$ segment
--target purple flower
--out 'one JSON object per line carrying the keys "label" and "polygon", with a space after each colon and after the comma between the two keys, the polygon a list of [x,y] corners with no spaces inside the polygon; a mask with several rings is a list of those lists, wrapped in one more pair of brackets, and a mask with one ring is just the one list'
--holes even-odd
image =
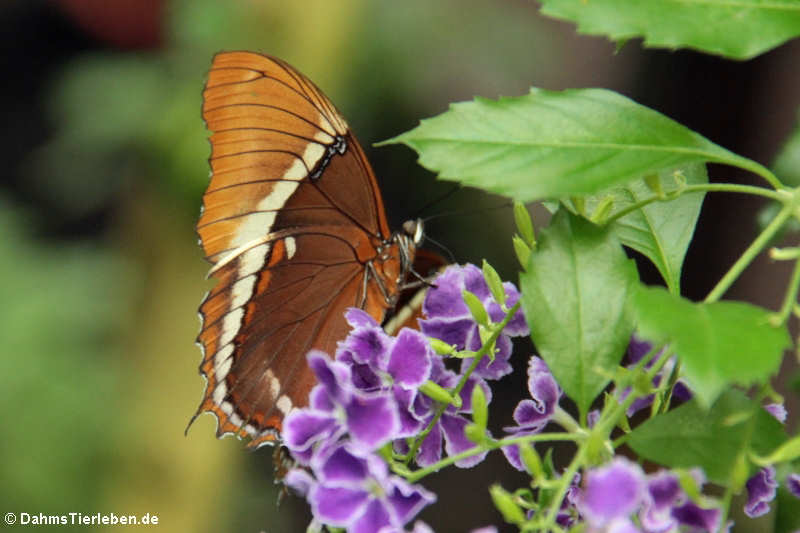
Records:
{"label": "purple flower", "polygon": [[351,368],[343,363],[330,360],[326,354],[312,349],[307,356],[309,366],[317,377],[318,383],[311,391],[309,407],[292,411],[284,422],[283,435],[284,443],[301,464],[307,464],[315,450],[338,441],[345,433],[349,433],[353,446],[363,452],[371,452],[395,437],[400,427],[400,423],[396,405],[391,396],[385,392],[365,393],[358,390],[352,384]]}
{"label": "purple flower", "polygon": [[768,412],[781,423],[785,423],[787,416],[787,411],[782,403],[771,403],[763,407]]}
{"label": "purple flower", "polygon": [[745,483],[748,493],[748,500],[744,507],[745,514],[752,518],[764,515],[770,510],[769,504],[775,497],[778,484],[775,479],[775,469],[770,466],[761,469]]}
{"label": "purple flower", "polygon": [[[528,374],[528,388],[531,399],[522,399],[514,410],[513,417],[517,425],[503,428],[508,432],[518,436],[531,435],[539,432],[546,426],[555,411],[562,392],[544,361],[540,357],[532,356],[529,361]],[[516,444],[502,448],[503,452],[510,464],[519,470],[524,470],[520,457],[519,448]]]}
{"label": "purple flower", "polygon": [[395,385],[408,390],[416,389],[429,378],[432,366],[433,352],[425,336],[419,332],[408,328],[402,328],[395,338],[388,336],[376,321],[364,311],[356,308],[349,308],[344,315],[353,329],[346,339],[340,343],[336,358],[360,370],[353,375],[354,385],[364,390],[375,390],[379,388]]}
{"label": "purple flower", "polygon": [[[652,344],[646,341],[640,340],[636,335],[632,335],[626,354],[625,360],[626,364],[629,368],[633,368],[652,348]],[[639,411],[652,405],[654,398],[654,394],[648,395],[636,398],[627,409],[626,414],[629,418]],[[691,399],[692,395],[691,391],[684,381],[678,380],[673,388],[672,394],[672,398],[681,401],[686,401]],[[661,382],[663,375],[667,375],[671,372],[673,365],[669,363],[653,378],[653,386],[657,387]],[[619,398],[620,403],[632,392],[630,387],[621,392]],[[653,364],[656,358],[652,358],[644,368],[649,368]]]}
{"label": "purple flower", "polygon": [[720,515],[719,509],[704,509],[690,501],[672,509],[672,515],[680,524],[701,531],[713,532],[717,531],[719,527]]}
{"label": "purple flower", "polygon": [[[287,484],[305,494],[310,502],[314,518],[321,523],[346,528],[349,533],[373,533],[387,527],[389,531],[400,531],[425,506],[435,501],[435,495],[418,486],[410,484],[401,478],[389,474],[385,461],[375,454],[362,455],[361,450],[356,450],[348,443],[341,443],[328,447],[311,458],[311,468],[316,475],[316,479],[303,470],[295,469],[287,475]],[[413,529],[418,533],[425,532],[424,525]]]}
{"label": "purple flower", "polygon": [[[410,533],[434,533],[433,529],[429,526],[423,522],[417,521],[414,526]],[[400,528],[393,526],[385,526],[378,531],[378,533],[407,533],[404,528]]]}
{"label": "purple flower", "polygon": [[[423,305],[423,312],[427,318],[419,321],[423,333],[455,346],[459,350],[478,350],[482,345],[478,325],[474,320],[462,297],[462,291],[466,289],[474,294],[480,299],[487,311],[491,320],[495,322],[502,321],[505,315],[498,303],[494,301],[481,271],[474,265],[469,264],[464,266],[452,265],[434,280],[434,284],[427,292]],[[486,379],[498,379],[510,373],[513,369],[508,361],[512,348],[510,336],[529,335],[529,329],[521,309],[507,325],[497,341],[493,360],[488,355],[483,358],[476,369],[475,374]],[[506,281],[503,285],[506,295],[506,306],[511,307],[519,300],[520,294],[513,284]],[[472,363],[472,359],[463,359],[462,370],[466,369]]]}
{"label": "purple flower", "polygon": [[796,497],[796,498],[800,498],[800,474],[792,473],[787,476],[786,481],[786,486],[790,493]]}
{"label": "purple flower", "polygon": [[[471,399],[473,388],[478,385],[484,390],[488,405],[491,401],[491,390],[486,382],[481,378],[473,375],[467,381],[459,394],[462,404],[460,408],[449,405],[421,444],[416,459],[417,464],[424,467],[439,461],[442,457],[442,444],[447,455],[455,455],[472,448],[476,445],[465,437],[464,429],[471,421],[463,416],[472,412]],[[418,393],[412,402],[406,404],[401,400],[401,405],[407,405],[407,412],[420,423],[420,428],[428,427],[434,418],[438,405],[427,396]],[[446,368],[440,359],[434,359],[430,380],[446,389],[452,389],[459,382],[459,376]],[[468,468],[483,461],[488,451],[456,461],[455,465],[462,468]],[[409,453],[409,447],[405,441],[395,441],[395,449],[401,453]]]}
{"label": "purple flower", "polygon": [[629,518],[617,518],[613,520],[603,529],[604,533],[640,533],[640,531],[633,523]]}
{"label": "purple flower", "polygon": [[685,498],[677,477],[670,472],[662,471],[648,477],[647,486],[649,497],[643,506],[639,515],[641,523],[646,530],[656,532],[667,531],[673,527],[675,523],[672,513],[672,507]]}
{"label": "purple flower", "polygon": [[431,377],[434,355],[426,337],[418,331],[403,328],[396,337],[390,337],[383,330],[370,316],[360,309],[352,308],[347,310],[346,317],[353,329],[345,341],[340,342],[336,360],[352,366],[352,382],[355,387],[366,392],[391,391],[399,408],[400,427],[394,438],[401,438],[416,435],[423,427],[422,420],[410,410],[416,398],[418,388]]}
{"label": "purple flower", "polygon": [[585,485],[580,497],[579,507],[588,524],[595,527],[602,527],[617,519],[627,519],[631,513],[637,509],[646,497],[646,490],[645,477],[639,466],[622,457],[617,457],[609,464],[595,470],[588,472]]}

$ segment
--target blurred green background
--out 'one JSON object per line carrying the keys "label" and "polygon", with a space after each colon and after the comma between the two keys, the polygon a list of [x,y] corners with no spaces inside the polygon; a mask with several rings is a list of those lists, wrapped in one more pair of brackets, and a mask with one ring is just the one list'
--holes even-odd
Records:
{"label": "blurred green background", "polygon": [[[0,511],[58,514],[68,512],[158,515],[160,532],[303,531],[309,518],[302,501],[289,497],[276,507],[279,489],[273,484],[270,449],[252,453],[235,439],[215,440],[213,417],[202,416],[185,438],[183,432],[204,390],[196,369],[201,354],[193,343],[198,327],[196,308],[209,285],[194,229],[208,175],[209,148],[200,114],[202,85],[213,53],[225,49],[252,49],[279,56],[312,78],[335,102],[361,140],[379,176],[393,228],[450,188],[414,164],[414,154],[399,145],[374,150],[370,145],[413,127],[419,119],[444,111],[452,101],[526,93],[530,85],[554,89],[595,86],[613,88],[676,119],[730,149],[769,165],[792,127],[800,97],[800,48],[796,41],[744,64],[687,52],[643,51],[635,41],[618,50],[607,40],[577,36],[572,26],[540,17],[536,4],[525,0],[287,1],[253,0],[4,0],[0,6],[1,73],[0,135],[3,164],[0,199]],[[443,215],[428,222],[428,234],[446,246],[460,262],[489,259],[506,279],[517,279],[508,235],[512,218],[509,209],[480,210],[503,202],[474,191],[460,190],[422,214]],[[690,297],[702,296],[752,237],[758,202],[722,196],[709,199],[687,264],[684,285]],[[421,517],[441,531],[460,531],[500,521],[484,491],[491,481],[518,482],[498,455],[469,476],[448,470],[429,481],[441,500]],[[775,307],[788,274],[783,266],[761,261],[736,285],[732,296]],[[497,402],[510,407],[522,393],[523,378],[509,378]],[[711,175],[746,183],[752,178],[718,167]],[[654,280],[655,271],[643,264],[644,275]],[[795,413],[799,406],[790,398],[788,408]],[[84,530],[63,525],[58,531]],[[497,426],[510,423],[510,412]]]}

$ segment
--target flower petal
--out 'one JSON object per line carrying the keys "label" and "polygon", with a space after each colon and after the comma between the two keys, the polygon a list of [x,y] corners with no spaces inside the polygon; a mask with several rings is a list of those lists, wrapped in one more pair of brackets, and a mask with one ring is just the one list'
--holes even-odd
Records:
{"label": "flower petal", "polygon": [[447,318],[463,318],[471,316],[462,298],[462,292],[464,285],[462,267],[455,265],[451,265],[433,281],[433,285],[427,290],[423,305],[423,312],[425,316],[432,318],[440,317]]}
{"label": "flower petal", "polygon": [[[448,456],[453,456],[475,447],[475,444],[468,439],[464,433],[464,429],[469,422],[464,418],[447,414],[443,414],[440,421],[445,440],[445,451]],[[456,461],[455,466],[462,468],[469,468],[483,461],[488,452],[484,452]]]}
{"label": "flower petal", "polygon": [[312,508],[313,515],[323,523],[336,526],[347,526],[356,518],[361,515],[369,499],[369,493],[364,490],[339,487],[328,487],[321,485],[316,485],[310,492],[308,498]]}
{"label": "flower petal", "polygon": [[296,409],[287,416],[283,424],[283,437],[284,443],[293,453],[307,450],[314,443],[329,438],[338,432],[340,425],[336,418],[327,413],[308,409]]}
{"label": "flower petal", "polygon": [[340,348],[351,352],[354,360],[359,363],[367,363],[378,369],[379,364],[385,357],[393,341],[378,325],[370,327],[359,327],[351,331],[347,338],[340,344]]}
{"label": "flower petal", "polygon": [[775,497],[778,484],[775,479],[775,468],[770,466],[761,469],[746,482],[746,486],[748,493],[748,500],[744,507],[745,514],[751,518],[761,516],[769,512],[769,504]]}
{"label": "flower petal", "polygon": [[605,466],[589,472],[586,479],[586,484],[581,495],[580,506],[582,512],[592,526],[602,527],[615,519],[628,517],[639,505],[645,497],[645,480],[641,467],[624,458],[618,457]]}
{"label": "flower petal", "polygon": [[327,354],[318,350],[312,350],[307,354],[307,358],[309,366],[316,376],[318,383],[325,388],[332,401],[341,405],[347,402],[352,388],[350,367],[343,363],[330,360]]}
{"label": "flower petal", "polygon": [[462,267],[464,288],[477,296],[480,300],[484,301],[491,298],[491,294],[482,272],[476,265],[470,264],[468,263]]}
{"label": "flower petal", "polygon": [[[436,423],[423,441],[418,451],[416,459],[417,464],[422,467],[430,466],[441,459],[442,455],[442,435],[440,423]],[[426,421],[424,425],[427,427],[430,421]]]}
{"label": "flower petal", "polygon": [[[499,336],[495,344],[496,352],[493,359],[486,354],[476,368],[474,374],[486,379],[495,380],[499,379],[511,373],[513,369],[509,361],[513,346],[509,337],[503,334]],[[475,327],[471,339],[472,346],[468,348],[478,350],[481,345],[479,336]],[[467,370],[474,360],[473,358],[463,359],[461,368],[462,373]]]}
{"label": "flower petal", "polygon": [[338,446],[331,451],[319,465],[314,465],[315,471],[320,481],[328,486],[332,484],[338,485],[342,483],[358,485],[364,482],[367,478],[369,473],[367,464],[365,460],[350,453],[345,446]]}
{"label": "flower petal", "polygon": [[316,481],[309,472],[301,468],[291,468],[284,478],[285,485],[291,488],[302,496],[306,496],[311,489],[316,485]]}
{"label": "flower petal", "polygon": [[413,485],[398,477],[393,476],[391,483],[392,486],[387,495],[387,502],[392,508],[395,515],[399,520],[401,525],[404,525],[420,512],[426,506],[436,501],[436,495],[428,491],[421,486],[417,485]]}
{"label": "flower petal", "polygon": [[373,317],[360,308],[352,307],[346,310],[345,317],[351,328],[364,327],[380,327]]}
{"label": "flower petal", "polygon": [[421,319],[419,321],[421,331],[427,336],[436,338],[450,345],[455,345],[457,350],[462,350],[466,348],[467,342],[471,337],[475,324],[471,317],[467,317],[455,319],[434,317],[435,318]]}
{"label": "flower petal", "polygon": [[792,473],[787,476],[786,481],[786,486],[790,493],[796,497],[796,498],[800,498],[800,474]]}
{"label": "flower petal", "polygon": [[373,533],[387,526],[393,526],[390,514],[384,503],[376,499],[372,499],[366,507],[363,514],[354,521],[351,526],[347,529],[348,533]]}
{"label": "flower petal", "polygon": [[388,364],[386,369],[398,385],[408,388],[417,388],[429,378],[431,373],[433,354],[427,339],[422,333],[404,327],[398,334],[389,354]]}
{"label": "flower petal", "polygon": [[388,395],[374,395],[354,394],[345,409],[347,418],[347,428],[355,445],[365,451],[371,451],[376,449],[396,437],[400,427],[400,423],[396,405]]}
{"label": "flower petal", "polygon": [[785,423],[787,416],[787,411],[785,407],[782,403],[770,403],[772,404],[765,405],[764,408],[768,412],[780,422]]}
{"label": "flower petal", "polygon": [[720,518],[720,513],[719,509],[704,509],[689,501],[678,507],[673,508],[672,515],[681,524],[707,531],[713,532],[718,530]]}

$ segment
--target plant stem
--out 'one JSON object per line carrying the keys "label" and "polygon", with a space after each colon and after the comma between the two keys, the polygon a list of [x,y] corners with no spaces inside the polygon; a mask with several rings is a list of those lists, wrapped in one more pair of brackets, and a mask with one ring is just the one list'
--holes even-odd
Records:
{"label": "plant stem", "polygon": [[[505,327],[511,320],[521,305],[521,301],[518,301],[506,314],[502,322],[497,324],[491,335],[476,353],[470,366],[454,389],[450,392],[454,396],[458,396],[465,385],[468,379],[477,367],[484,356],[488,353],[489,349],[495,342]],[[405,463],[408,464],[416,455],[422,443],[438,422],[448,405],[440,405],[437,410],[436,413],[431,421],[425,429],[414,441],[406,457]]]}
{"label": "plant stem", "polygon": [[793,214],[796,207],[794,199],[792,202],[785,204],[781,210],[762,232],[751,244],[706,297],[704,301],[708,303],[717,301],[730,287],[743,271],[764,248],[784,224]]}
{"label": "plant stem", "polygon": [[779,326],[785,324],[788,319],[797,300],[798,291],[800,290],[800,260],[795,260],[794,268],[787,292],[786,292],[783,303],[777,315],[777,318],[774,325]]}
{"label": "plant stem", "polygon": [[429,466],[411,472],[410,474],[403,470],[400,472],[395,472],[404,476],[409,483],[414,483],[427,476],[438,471],[444,467],[449,466],[462,459],[465,459],[489,451],[516,444],[538,442],[569,441],[581,440],[585,436],[567,433],[541,433],[538,434],[507,438],[495,441],[491,441],[474,447],[455,455],[449,456]]}
{"label": "plant stem", "polygon": [[684,193],[705,192],[725,192],[749,194],[764,197],[785,203],[787,200],[787,196],[779,191],[775,191],[761,187],[754,186],[722,183],[724,184],[699,184],[687,185],[669,193],[665,196],[654,195],[645,199],[641,200],[622,209],[611,216],[604,222],[607,224],[617,220],[652,203],[660,201],[670,201],[675,199]]}
{"label": "plant stem", "polygon": [[553,529],[560,506],[579,468],[583,465],[585,456],[588,448],[584,442],[579,448],[574,458],[562,475],[558,488],[552,500],[552,503],[543,523],[539,528],[542,531],[548,531]]}

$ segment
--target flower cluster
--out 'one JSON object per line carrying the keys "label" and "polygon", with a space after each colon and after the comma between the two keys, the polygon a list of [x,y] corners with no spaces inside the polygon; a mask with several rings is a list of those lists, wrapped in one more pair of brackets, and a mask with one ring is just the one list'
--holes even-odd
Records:
{"label": "flower cluster", "polygon": [[[403,327],[396,336],[389,336],[371,316],[358,309],[348,309],[346,318],[351,328],[350,335],[339,345],[335,361],[320,351],[311,351],[306,358],[319,383],[311,390],[308,408],[294,410],[284,421],[283,441],[301,467],[290,470],[286,483],[307,498],[317,523],[346,528],[350,532],[400,532],[421,509],[436,500],[434,494],[391,473],[384,454],[393,452],[386,445],[391,443],[395,454],[409,454],[413,439],[427,430],[427,435],[422,442],[416,443],[414,459],[419,466],[432,465],[442,458],[442,453],[453,455],[476,446],[465,435],[465,428],[471,421],[473,389],[480,386],[488,403],[491,399],[491,390],[487,382],[510,373],[511,336],[529,334],[524,317],[519,311],[495,341],[496,351],[473,366],[473,358],[462,359],[459,370],[448,368],[442,358],[433,352],[427,337],[434,337],[460,350],[478,350],[482,344],[480,328],[461,297],[465,289],[478,297],[493,322],[502,321],[506,313],[493,298],[481,271],[473,265],[449,267],[428,291],[423,304],[424,320],[420,320],[421,332]],[[424,392],[426,386],[458,392],[458,400],[444,407]],[[503,284],[507,306],[513,306],[521,295],[511,283]],[[485,452],[456,462],[460,467],[470,467],[483,459]],[[418,522],[412,531],[419,533],[431,531],[426,525]]]}
{"label": "flower cluster", "polygon": [[[639,466],[624,458],[618,457],[608,464],[587,473],[585,484],[575,499],[578,511],[585,521],[590,531],[643,532],[671,531],[681,527],[697,531],[718,531],[721,512],[715,508],[704,508],[689,499],[681,487],[678,477],[672,473],[663,471],[646,476]],[[693,471],[694,482],[701,486],[704,481],[701,473]],[[637,516],[638,526],[631,520],[632,516]]]}
{"label": "flower cluster", "polygon": [[[309,395],[309,407],[295,410],[284,420],[283,439],[299,466],[288,472],[285,482],[309,501],[316,525],[342,528],[351,533],[405,533],[414,517],[437,496],[406,479],[411,461],[424,468],[438,464],[446,454],[457,467],[468,468],[483,460],[491,446],[480,447],[477,443],[496,445],[483,424],[477,424],[479,409],[471,404],[475,397],[490,404],[493,395],[489,383],[510,373],[511,337],[530,333],[521,311],[511,316],[502,332],[490,329],[506,319],[507,310],[519,301],[520,294],[510,282],[490,290],[481,270],[472,265],[449,267],[427,291],[419,330],[404,328],[392,337],[369,315],[360,309],[348,309],[345,317],[351,329],[332,359],[328,354],[311,350],[306,359],[318,382]],[[646,475],[638,465],[618,456],[602,467],[573,469],[572,480],[544,480],[541,489],[563,483],[558,512],[546,518],[538,504],[502,513],[519,523],[532,520],[554,520],[562,529],[582,524],[588,532],[657,533],[668,531],[719,531],[723,517],[719,505],[699,492],[706,480],[699,468],[680,478],[677,472],[661,471]],[[513,412],[514,425],[504,428],[510,439],[540,433],[553,421],[569,432],[588,432],[603,413],[589,411],[584,429],[558,404],[565,394],[542,359],[533,355],[527,363],[527,397],[519,402]],[[763,467],[748,480],[745,513],[753,518],[768,512],[778,485],[774,467]],[[612,396],[625,403],[628,417],[653,404],[655,396],[620,384]],[[509,463],[518,470],[534,469],[536,459],[517,445],[499,444]],[[653,347],[633,336],[624,364],[632,370]],[[671,362],[660,361],[659,372],[652,377],[652,388],[658,388],[672,371]],[[682,402],[692,398],[689,387],[678,379],[670,396]],[[487,313],[477,320],[474,305],[465,303],[465,290],[475,296]],[[786,479],[787,489],[800,498],[800,475],[790,474]],[[786,410],[775,403],[764,408],[780,421],[785,420]],[[436,346],[439,352],[458,356],[450,359],[436,354],[429,339],[437,339],[451,348]],[[411,533],[434,533],[427,524],[416,521]],[[505,293],[504,306],[497,303],[491,294]],[[486,433],[483,439],[470,430],[478,426]],[[492,525],[472,533],[497,532]],[[657,357],[643,366],[651,370]],[[475,360],[489,346],[492,351]]]}

